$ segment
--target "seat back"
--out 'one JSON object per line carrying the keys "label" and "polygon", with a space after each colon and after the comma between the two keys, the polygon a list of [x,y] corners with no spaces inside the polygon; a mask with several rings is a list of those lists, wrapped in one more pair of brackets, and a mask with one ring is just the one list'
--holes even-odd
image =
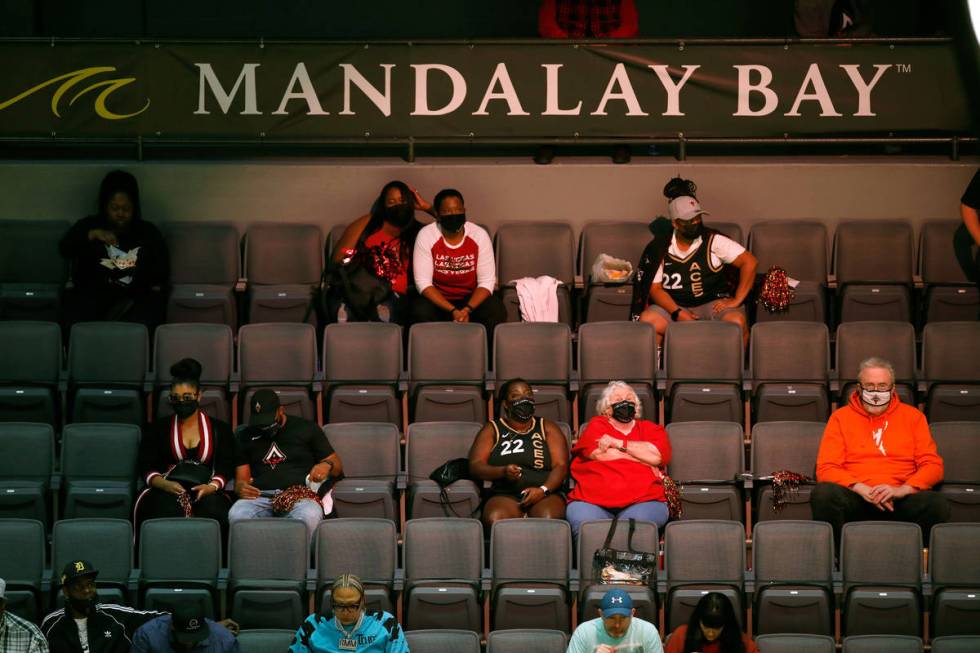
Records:
{"label": "seat back", "polygon": [[925,380],[930,383],[950,382],[955,383],[980,383],[980,322],[943,322],[927,324],[923,330],[922,351],[922,373]]}
{"label": "seat back", "polygon": [[178,221],[162,223],[162,231],[167,242],[170,259],[170,283],[175,284],[202,284],[232,286],[237,282],[241,270],[239,235],[234,224],[225,222]]}
{"label": "seat back", "polygon": [[779,220],[754,223],[749,234],[749,248],[758,260],[758,271],[763,272],[775,265],[784,268],[790,277],[803,281],[826,284],[828,268],[827,262],[828,244],[826,227],[823,223],[814,221]]}
{"label": "seat back", "polygon": [[831,590],[834,556],[833,530],[827,522],[780,520],[761,522],[753,530],[753,565],[756,581],[762,587],[768,583],[784,583],[817,584]]}
{"label": "seat back", "polygon": [[432,472],[448,460],[467,457],[470,448],[476,435],[482,427],[481,424],[470,422],[418,422],[408,425],[406,452],[409,483],[426,480]]}
{"label": "seat back", "polygon": [[570,377],[571,367],[571,333],[568,326],[561,323],[505,323],[497,326],[494,336],[494,369],[499,383],[519,376],[532,384],[567,385]]}
{"label": "seat back", "polygon": [[419,383],[434,383],[443,385],[462,384],[481,384],[486,377],[487,361],[487,336],[484,327],[477,323],[458,324],[449,322],[415,324],[409,330],[408,359],[410,391],[415,392]]}
{"label": "seat back", "polygon": [[351,322],[328,324],[323,332],[322,367],[324,380],[327,385],[357,382],[378,382],[397,383],[402,367],[402,334],[400,326],[390,323]]}
{"label": "seat back", "polygon": [[879,653],[883,651],[890,653],[922,653],[923,649],[922,638],[904,635],[858,635],[844,638],[843,643],[842,653]]}
{"label": "seat back", "polygon": [[[668,471],[672,478],[679,483],[696,481],[735,482],[744,471],[744,452],[742,428],[739,424],[731,422],[674,422],[666,427],[671,446],[671,459],[668,465]],[[704,455],[709,450],[712,455]]]}
{"label": "seat back", "polygon": [[404,537],[404,565],[406,582],[410,587],[418,582],[433,580],[468,582],[478,586],[483,566],[483,531],[481,523],[475,519],[431,517],[406,521]]}
{"label": "seat back", "polygon": [[243,386],[280,385],[306,385],[312,383],[316,372],[317,353],[314,327],[308,324],[288,323],[247,324],[239,329],[238,368]]}
{"label": "seat back", "polygon": [[921,588],[921,566],[922,534],[918,524],[903,522],[866,521],[845,523],[842,530],[840,563],[845,595],[852,587],[874,585],[901,586],[917,589]]}
{"label": "seat back", "polygon": [[959,220],[925,221],[921,226],[919,246],[919,258],[920,270],[923,281],[927,284],[966,284],[970,283],[954,256],[950,256],[954,233],[963,222]]}
{"label": "seat back", "polygon": [[53,386],[57,385],[62,365],[62,349],[61,330],[57,323],[51,322],[21,321],[5,321],[0,323],[0,384],[23,384]]}
{"label": "seat back", "polygon": [[442,653],[446,652],[461,653],[481,653],[480,637],[476,632],[467,630],[446,629],[444,630],[426,629],[405,631],[405,636],[409,650],[413,653]]}
{"label": "seat back", "polygon": [[931,640],[931,649],[932,653],[973,653],[980,649],[980,636],[946,636],[936,637]]}
{"label": "seat back", "polygon": [[[593,575],[592,565],[595,552],[604,545],[612,520],[599,520],[581,523],[578,534],[578,563],[580,586],[584,591],[591,583],[599,581]],[[630,548],[629,525],[627,520],[619,520],[610,545],[614,549],[623,551],[630,550],[657,554],[659,545],[659,535],[656,523],[645,521],[636,521]],[[655,584],[656,578],[651,578],[651,585]]]}
{"label": "seat back", "polygon": [[148,583],[191,581],[214,585],[217,581],[222,557],[221,531],[218,522],[210,519],[162,518],[146,520],[141,526],[139,544],[139,562],[143,582]]}
{"label": "seat back", "polygon": [[980,523],[945,523],[936,525],[931,529],[928,561],[930,578],[934,592],[945,586],[980,588],[980,556],[975,555],[980,544]]}
{"label": "seat back", "polygon": [[98,583],[109,583],[125,586],[128,582],[133,565],[133,526],[128,520],[116,519],[88,518],[62,520],[55,523],[52,535],[52,568],[57,574],[70,561],[82,559],[91,563],[99,572]]}
{"label": "seat back", "polygon": [[281,653],[289,648],[296,638],[296,631],[289,629],[245,629],[240,631],[236,637],[242,653]]}
{"label": "seat back", "polygon": [[231,582],[266,580],[305,582],[309,557],[309,541],[306,525],[299,519],[257,518],[238,521],[230,525],[228,556],[229,577]]}
{"label": "seat back", "polygon": [[40,521],[24,519],[0,519],[0,542],[3,542],[4,553],[0,557],[0,577],[6,581],[8,593],[15,586],[24,586],[39,590],[45,565],[46,541],[44,525]]}
{"label": "seat back", "polygon": [[315,545],[315,559],[318,587],[322,587],[344,573],[354,573],[366,584],[390,586],[394,578],[397,555],[396,530],[394,522],[385,519],[369,518],[340,518],[324,520],[317,529]]}
{"label": "seat back", "polygon": [[785,470],[806,475],[814,479],[817,455],[825,426],[822,422],[785,422],[775,421],[758,423],[753,426],[750,457],[753,476],[757,478],[771,477],[777,471]]}
{"label": "seat back", "polygon": [[55,437],[53,428],[50,424],[21,422],[0,423],[0,482],[14,480],[40,482],[46,487],[49,483],[54,466]]}
{"label": "seat back", "polygon": [[111,481],[133,484],[136,474],[136,462],[141,433],[139,427],[131,424],[101,423],[75,423],[65,425],[62,435],[61,460],[61,470],[66,482],[85,480]]}
{"label": "seat back", "polygon": [[829,331],[824,323],[786,321],[754,324],[751,331],[750,354],[752,377],[755,385],[768,381],[826,383],[830,366]]}
{"label": "seat back", "polygon": [[505,519],[494,522],[491,530],[490,547],[492,582],[493,591],[508,583],[533,582],[548,583],[567,587],[571,565],[571,531],[568,523],[561,520],[519,519]]}
{"label": "seat back", "polygon": [[580,273],[587,283],[591,281],[591,270],[596,259],[601,253],[629,261],[636,270],[645,245],[653,238],[646,222],[608,221],[586,223],[581,234],[579,252],[579,267]]}
{"label": "seat back", "polygon": [[833,637],[825,635],[805,634],[780,634],[763,634],[755,637],[754,641],[761,653],[836,653],[836,647]]}
{"label": "seat back", "polygon": [[119,322],[84,322],[75,324],[71,329],[68,353],[68,375],[70,384],[91,386],[100,385],[136,387],[141,388],[148,372],[149,352],[149,341],[146,327],[142,324]]}
{"label": "seat back", "polygon": [[508,285],[520,278],[547,275],[555,278],[570,287],[574,281],[574,243],[571,225],[563,222],[544,222],[522,221],[502,224],[498,229],[495,238],[495,256],[497,264],[497,278],[500,286]]}
{"label": "seat back", "polygon": [[858,369],[860,362],[871,356],[883,358],[891,363],[895,370],[896,381],[910,383],[914,380],[916,367],[915,338],[915,330],[912,324],[905,322],[879,321],[856,321],[843,323],[838,326],[837,335],[836,369],[841,382],[857,380]]}
{"label": "seat back", "polygon": [[323,237],[319,226],[311,224],[267,223],[251,223],[245,236],[245,275],[250,284],[269,285],[298,284],[314,284],[319,281],[323,267]]}
{"label": "seat back", "polygon": [[401,468],[400,433],[395,425],[388,423],[358,423],[331,423],[323,426],[323,432],[342,462],[345,477],[353,479],[362,478],[369,479],[394,480]]}
{"label": "seat back", "polygon": [[233,334],[229,326],[221,324],[193,323],[160,325],[155,331],[154,340],[154,378],[157,387],[168,385],[170,381],[169,367],[182,358],[188,357],[196,359],[202,366],[201,384],[205,386],[227,386],[232,375],[233,355]]}
{"label": "seat back", "polygon": [[59,242],[68,230],[69,225],[66,221],[56,220],[2,220],[0,224],[0,283],[8,282],[19,283],[30,282],[62,285],[67,277],[67,262],[59,254]]}
{"label": "seat back", "polygon": [[582,385],[603,384],[613,380],[652,384],[656,373],[656,331],[649,323],[637,322],[595,322],[581,325],[578,331],[578,368]]}
{"label": "seat back", "polygon": [[721,321],[694,321],[671,324],[666,333],[664,347],[664,363],[668,381],[668,392],[673,383],[685,381],[724,381],[739,382],[742,377],[742,340],[741,331],[737,324]]}
{"label": "seat back", "polygon": [[492,631],[488,638],[487,653],[524,653],[532,651],[536,653],[565,653],[568,641],[568,637],[565,633],[558,630],[538,629],[508,629]]}
{"label": "seat back", "polygon": [[914,267],[912,228],[907,222],[895,220],[842,221],[836,228],[834,255],[834,270],[838,283],[869,282],[881,282],[911,284]]}
{"label": "seat back", "polygon": [[944,483],[957,483],[980,484],[980,422],[970,422],[950,421],[931,424],[930,430],[944,464]]}
{"label": "seat back", "polygon": [[670,521],[665,528],[664,562],[668,580],[668,588],[689,584],[723,584],[742,589],[745,566],[745,530],[741,523],[731,521],[709,520]]}

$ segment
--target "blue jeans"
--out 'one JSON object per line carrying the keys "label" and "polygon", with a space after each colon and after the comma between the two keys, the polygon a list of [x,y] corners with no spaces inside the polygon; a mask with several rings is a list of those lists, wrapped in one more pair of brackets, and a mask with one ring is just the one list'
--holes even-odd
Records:
{"label": "blue jeans", "polygon": [[658,501],[651,501],[636,503],[619,510],[611,510],[583,501],[573,501],[566,506],[566,517],[572,528],[573,536],[577,536],[579,530],[582,523],[589,521],[611,519],[617,514],[620,520],[632,518],[656,523],[659,531],[661,532],[669,517],[669,510],[666,502]]}
{"label": "blue jeans", "polygon": [[[272,508],[272,497],[259,497],[255,499],[239,499],[232,506],[228,514],[229,525],[247,519],[277,517]],[[317,527],[324,517],[322,504],[309,499],[304,499],[297,502],[289,513],[284,517],[302,520],[306,524],[309,541],[311,545]]]}

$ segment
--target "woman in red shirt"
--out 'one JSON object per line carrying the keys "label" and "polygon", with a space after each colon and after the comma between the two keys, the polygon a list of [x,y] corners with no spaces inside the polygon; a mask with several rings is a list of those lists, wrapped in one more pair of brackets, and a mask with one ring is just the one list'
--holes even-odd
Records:
{"label": "woman in red shirt", "polygon": [[571,475],[576,485],[569,494],[566,516],[575,534],[585,521],[610,519],[616,514],[622,519],[632,518],[655,522],[661,529],[668,519],[669,513],[662,481],[664,473],[660,470],[670,461],[671,449],[666,432],[661,426],[642,418],[642,406],[634,390],[623,381],[613,381],[605,388],[596,405],[597,415],[590,421],[572,450]]}
{"label": "woman in red shirt", "polygon": [[725,595],[718,592],[710,592],[702,597],[695,608],[687,625],[679,626],[670,636],[665,648],[665,653],[758,653],[758,649],[751,638],[742,632],[730,601]]}

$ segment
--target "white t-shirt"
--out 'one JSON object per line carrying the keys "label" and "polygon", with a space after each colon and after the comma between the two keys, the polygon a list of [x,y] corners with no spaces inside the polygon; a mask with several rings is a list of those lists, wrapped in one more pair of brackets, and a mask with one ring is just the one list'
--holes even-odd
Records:
{"label": "white t-shirt", "polygon": [[[712,267],[717,268],[723,263],[730,264],[740,255],[746,251],[744,247],[735,241],[719,233],[713,238],[710,253],[710,263]],[[670,245],[667,252],[677,258],[685,258],[697,250],[703,244],[703,237],[696,238],[687,250],[681,251],[678,247],[675,232],[672,236]],[[663,263],[661,262],[652,283],[662,283],[663,269]]]}
{"label": "white t-shirt", "polygon": [[450,245],[444,238],[436,223],[430,223],[421,229],[416,238],[413,256],[413,271],[416,288],[420,293],[433,285],[451,301],[468,297],[477,286],[493,292],[496,280],[493,246],[488,233],[480,226],[467,221],[464,225],[464,236],[458,244]]}
{"label": "white t-shirt", "polygon": [[663,649],[657,629],[654,625],[644,620],[635,617],[630,621],[630,626],[622,638],[616,639],[608,636],[601,618],[596,618],[583,623],[578,626],[572,636],[566,653],[593,653],[599,645],[605,644],[615,648],[616,653],[662,653]]}
{"label": "white t-shirt", "polygon": [[80,642],[83,653],[88,653],[89,647],[87,632],[87,618],[82,618],[80,619],[74,619],[77,627]]}

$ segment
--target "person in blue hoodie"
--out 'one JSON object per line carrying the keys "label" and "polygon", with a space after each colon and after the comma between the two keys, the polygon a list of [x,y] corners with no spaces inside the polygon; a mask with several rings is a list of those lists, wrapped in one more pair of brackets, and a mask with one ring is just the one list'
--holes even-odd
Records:
{"label": "person in blue hoodie", "polygon": [[384,611],[366,613],[363,586],[358,577],[351,574],[345,574],[336,579],[331,589],[331,602],[334,616],[329,618],[319,614],[310,615],[298,630],[294,641],[289,650],[293,653],[341,653],[349,651],[360,653],[409,653],[409,649],[403,632],[395,617]]}

